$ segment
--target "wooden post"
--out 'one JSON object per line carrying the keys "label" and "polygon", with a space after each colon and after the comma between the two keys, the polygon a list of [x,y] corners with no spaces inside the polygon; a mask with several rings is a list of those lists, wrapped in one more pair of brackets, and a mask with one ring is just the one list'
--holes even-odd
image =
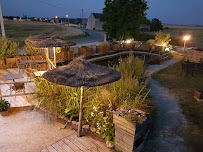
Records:
{"label": "wooden post", "polygon": [[4,39],[5,35],[5,31],[4,27],[3,18],[1,7],[1,3],[0,6],[0,18],[1,26],[2,36]]}
{"label": "wooden post", "polygon": [[48,58],[49,60],[49,55],[48,48],[45,48],[46,58],[49,69],[51,69],[51,68]]}
{"label": "wooden post", "polygon": [[81,94],[80,101],[80,105],[79,118],[78,132],[78,137],[81,137],[82,135],[82,128],[83,114],[83,85],[81,88]]}
{"label": "wooden post", "polygon": [[53,48],[54,54],[54,64],[56,68],[56,47]]}

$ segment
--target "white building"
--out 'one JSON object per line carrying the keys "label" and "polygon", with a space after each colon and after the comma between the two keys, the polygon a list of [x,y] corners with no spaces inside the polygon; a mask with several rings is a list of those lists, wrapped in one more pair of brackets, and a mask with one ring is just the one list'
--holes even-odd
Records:
{"label": "white building", "polygon": [[89,17],[87,22],[86,29],[97,30],[104,30],[102,28],[103,22],[100,21],[101,15],[103,14],[97,13],[91,13],[90,17]]}

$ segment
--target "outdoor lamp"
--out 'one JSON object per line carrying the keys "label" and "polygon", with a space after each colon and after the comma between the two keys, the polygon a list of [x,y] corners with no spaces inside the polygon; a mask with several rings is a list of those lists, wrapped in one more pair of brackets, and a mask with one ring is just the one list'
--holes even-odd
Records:
{"label": "outdoor lamp", "polygon": [[126,39],[126,43],[129,43],[127,44],[131,43],[131,41],[129,38],[127,41]]}
{"label": "outdoor lamp", "polygon": [[184,50],[185,52],[186,41],[187,41],[192,37],[189,35],[187,35],[183,37],[184,43]]}

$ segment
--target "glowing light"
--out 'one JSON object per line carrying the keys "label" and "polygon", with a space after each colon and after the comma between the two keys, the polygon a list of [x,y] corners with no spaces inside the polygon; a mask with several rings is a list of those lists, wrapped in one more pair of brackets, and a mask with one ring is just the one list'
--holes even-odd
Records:
{"label": "glowing light", "polygon": [[70,16],[66,15],[66,19],[67,18]]}
{"label": "glowing light", "polygon": [[185,35],[183,39],[186,41],[190,39],[192,37],[188,35],[186,35],[186,37]]}
{"label": "glowing light", "polygon": [[55,16],[56,20],[58,17],[59,16]]}
{"label": "glowing light", "polygon": [[161,45],[165,47],[166,45],[166,43],[164,43]]}
{"label": "glowing light", "polygon": [[126,40],[126,43],[129,43],[127,44],[131,43],[131,40]]}

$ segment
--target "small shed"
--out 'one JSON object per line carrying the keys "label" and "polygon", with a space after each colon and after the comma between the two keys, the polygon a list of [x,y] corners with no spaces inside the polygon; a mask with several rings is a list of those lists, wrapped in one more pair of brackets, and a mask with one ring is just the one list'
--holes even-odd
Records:
{"label": "small shed", "polygon": [[87,21],[86,29],[97,30],[103,30],[102,26],[103,26],[104,23],[103,22],[102,23],[100,19],[102,15],[101,13],[91,13],[91,14]]}
{"label": "small shed", "polygon": [[151,26],[146,24],[141,24],[139,28],[140,28],[141,31],[150,31]]}

